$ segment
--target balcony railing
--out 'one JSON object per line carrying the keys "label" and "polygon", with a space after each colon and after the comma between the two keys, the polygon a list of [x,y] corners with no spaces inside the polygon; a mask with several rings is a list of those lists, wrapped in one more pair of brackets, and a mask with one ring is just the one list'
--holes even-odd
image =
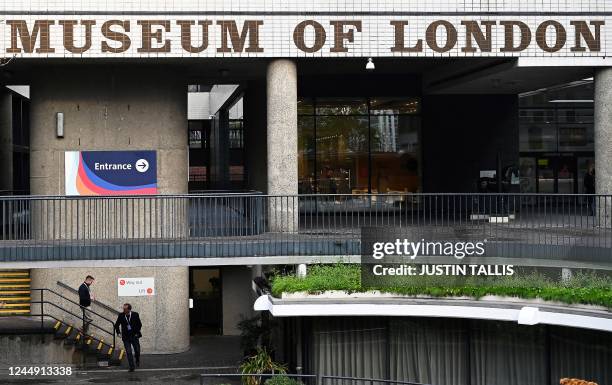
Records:
{"label": "balcony railing", "polygon": [[612,264],[612,196],[602,195],[459,194],[391,194],[274,196],[250,194],[222,194],[218,195],[185,195],[133,197],[72,197],[20,196],[0,197],[0,261],[29,261],[107,259],[235,257],[294,256],[360,256],[361,229],[373,227],[402,228],[408,238],[451,241],[487,240],[487,249],[484,257],[495,263],[496,258],[512,258],[534,261],[543,265],[547,261],[579,267],[583,265],[607,268]]}

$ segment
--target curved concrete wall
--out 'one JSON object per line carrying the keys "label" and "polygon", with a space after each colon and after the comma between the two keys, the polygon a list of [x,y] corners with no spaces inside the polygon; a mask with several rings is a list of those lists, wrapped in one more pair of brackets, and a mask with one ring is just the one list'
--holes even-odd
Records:
{"label": "curved concrete wall", "polygon": [[[185,351],[189,349],[189,311],[188,307],[189,283],[188,267],[160,267],[114,268],[87,268],[31,269],[32,288],[49,288],[61,294],[78,302],[78,296],[57,285],[58,280],[76,289],[83,281],[85,276],[89,274],[95,277],[96,281],[91,289],[96,299],[120,311],[125,302],[132,304],[134,310],[140,314],[143,324],[141,344],[143,353],[176,353]],[[118,297],[117,280],[121,278],[155,277],[155,296],[125,297]],[[79,322],[62,312],[48,306],[46,310],[67,321]],[[109,312],[94,304],[92,310],[110,318]],[[63,302],[63,306],[73,312],[78,312],[78,306]],[[101,321],[100,325],[106,328],[110,328],[110,324]],[[46,299],[50,300],[54,297],[49,295]],[[95,323],[99,317],[93,316]]]}

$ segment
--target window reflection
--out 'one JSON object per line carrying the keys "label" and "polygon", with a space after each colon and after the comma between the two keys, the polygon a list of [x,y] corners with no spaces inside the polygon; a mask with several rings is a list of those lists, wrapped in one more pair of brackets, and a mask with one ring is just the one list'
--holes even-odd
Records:
{"label": "window reflection", "polygon": [[337,194],[415,192],[420,191],[420,100],[416,98],[379,98],[330,98],[300,99],[298,103],[299,123],[298,121],[299,190],[301,194],[314,193]]}

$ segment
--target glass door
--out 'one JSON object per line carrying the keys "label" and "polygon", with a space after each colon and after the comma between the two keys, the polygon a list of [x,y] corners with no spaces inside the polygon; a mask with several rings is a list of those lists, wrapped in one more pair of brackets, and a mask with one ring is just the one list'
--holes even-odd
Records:
{"label": "glass door", "polygon": [[562,194],[574,194],[576,191],[576,158],[573,156],[561,156],[556,159],[557,193]]}
{"label": "glass door", "polygon": [[537,185],[538,193],[549,194],[555,193],[555,176],[554,157],[537,157]]}

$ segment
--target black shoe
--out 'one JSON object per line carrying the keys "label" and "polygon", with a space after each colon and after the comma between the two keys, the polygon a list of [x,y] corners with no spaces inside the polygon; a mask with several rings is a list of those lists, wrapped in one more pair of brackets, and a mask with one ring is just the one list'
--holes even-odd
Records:
{"label": "black shoe", "polygon": [[130,367],[128,371],[130,372],[134,372],[135,370],[135,368],[134,367]]}

